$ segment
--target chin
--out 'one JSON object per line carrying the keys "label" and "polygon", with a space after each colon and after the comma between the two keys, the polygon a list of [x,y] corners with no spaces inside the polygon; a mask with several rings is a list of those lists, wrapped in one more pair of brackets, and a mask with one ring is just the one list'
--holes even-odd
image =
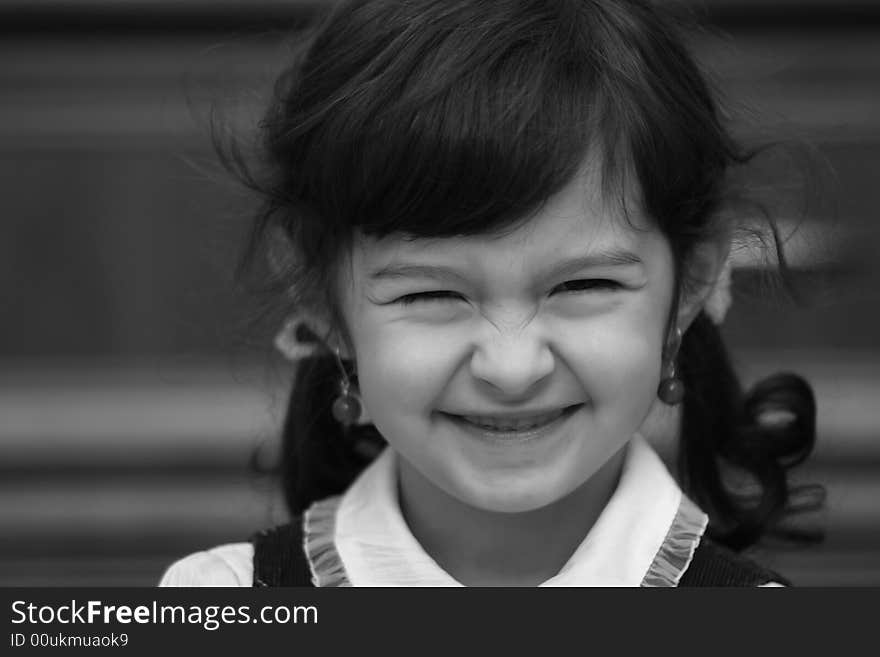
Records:
{"label": "chin", "polygon": [[[490,474],[486,472],[471,472],[471,477],[464,480],[459,476],[446,480],[453,485],[445,491],[467,505],[480,510],[499,513],[526,513],[553,505],[574,495],[592,495],[591,491],[597,487],[603,494],[612,472],[602,474],[604,466],[609,464],[615,453],[609,458],[597,453],[589,463],[582,463],[580,468],[573,467],[573,454],[566,454],[564,458],[565,464],[555,461],[535,469],[499,471]],[[622,461],[618,459],[614,463],[622,465]]]}
{"label": "chin", "polygon": [[537,486],[526,486],[526,482],[520,481],[515,484],[511,483],[485,486],[477,490],[472,490],[461,491],[456,497],[467,505],[483,511],[499,513],[525,513],[546,507],[566,497],[577,486],[567,487],[562,485],[554,486],[548,486],[546,481]]}

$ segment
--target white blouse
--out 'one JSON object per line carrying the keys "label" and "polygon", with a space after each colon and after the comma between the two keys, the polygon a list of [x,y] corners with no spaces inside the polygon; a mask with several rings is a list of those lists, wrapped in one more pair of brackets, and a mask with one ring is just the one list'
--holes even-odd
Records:
{"label": "white blouse", "polygon": [[[658,456],[642,437],[637,435],[629,443],[619,484],[593,527],[560,571],[540,586],[675,586],[685,571],[706,528],[709,518],[684,495]],[[316,502],[303,515],[304,547],[314,583],[320,586],[462,586],[427,554],[410,532],[401,513],[397,497],[397,467],[395,451],[387,448],[358,478],[345,494]],[[189,555],[170,566],[161,579],[160,586],[251,586],[253,582],[253,544],[236,542]]]}

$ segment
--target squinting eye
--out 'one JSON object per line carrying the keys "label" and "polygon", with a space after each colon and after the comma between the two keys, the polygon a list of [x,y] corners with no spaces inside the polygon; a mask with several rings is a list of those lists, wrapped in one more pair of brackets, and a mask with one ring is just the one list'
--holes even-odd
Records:
{"label": "squinting eye", "polygon": [[438,301],[454,301],[462,299],[461,295],[457,293],[449,291],[430,291],[405,295],[395,301],[404,305],[409,305],[417,302]]}
{"label": "squinting eye", "polygon": [[553,292],[567,292],[571,293],[584,292],[593,290],[600,291],[613,291],[623,287],[621,284],[615,281],[604,279],[579,279],[577,280],[567,281],[554,288]]}

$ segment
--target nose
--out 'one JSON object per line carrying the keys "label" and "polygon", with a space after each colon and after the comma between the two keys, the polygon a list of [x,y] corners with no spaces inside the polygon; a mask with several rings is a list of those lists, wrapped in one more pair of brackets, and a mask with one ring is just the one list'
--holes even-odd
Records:
{"label": "nose", "polygon": [[471,372],[474,377],[488,385],[494,393],[517,398],[529,396],[552,372],[555,366],[554,357],[546,341],[534,332],[522,331],[496,332],[480,343],[474,351],[470,363]]}

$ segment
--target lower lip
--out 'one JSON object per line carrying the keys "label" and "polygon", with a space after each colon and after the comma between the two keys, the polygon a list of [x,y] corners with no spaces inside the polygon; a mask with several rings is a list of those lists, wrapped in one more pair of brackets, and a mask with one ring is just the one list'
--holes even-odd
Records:
{"label": "lower lip", "polygon": [[494,430],[476,425],[456,415],[443,414],[449,419],[470,435],[482,441],[495,445],[507,446],[533,443],[555,432],[572,415],[581,407],[579,405],[567,408],[559,417],[543,425],[523,430]]}

